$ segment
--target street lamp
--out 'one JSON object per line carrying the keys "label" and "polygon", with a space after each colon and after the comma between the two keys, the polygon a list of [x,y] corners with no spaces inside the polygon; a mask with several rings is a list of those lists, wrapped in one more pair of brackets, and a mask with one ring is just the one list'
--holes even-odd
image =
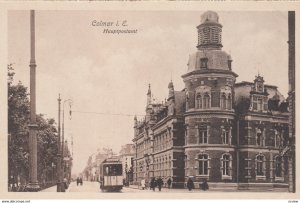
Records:
{"label": "street lamp", "polygon": [[64,171],[65,168],[64,165],[65,167],[64,162],[64,141],[65,143],[64,138],[64,112],[65,104],[68,103],[69,105],[70,110],[69,111],[69,116],[70,116],[69,118],[71,119],[72,112],[71,109],[73,102],[71,99],[66,99],[68,100],[64,100],[63,105],[63,110],[62,114],[63,118],[62,119],[62,163],[63,167],[62,174],[63,179],[65,178]]}
{"label": "street lamp", "polygon": [[61,145],[61,137],[60,132],[61,134],[60,126],[60,122],[61,100],[60,95],[59,93],[58,104],[58,146],[57,163],[57,192],[65,192],[65,189],[63,185],[62,172],[62,165],[61,167],[62,162]]}

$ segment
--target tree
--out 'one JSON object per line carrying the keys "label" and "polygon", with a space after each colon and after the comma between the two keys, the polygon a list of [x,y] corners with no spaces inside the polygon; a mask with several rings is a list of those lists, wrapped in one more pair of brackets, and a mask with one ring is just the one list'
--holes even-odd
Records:
{"label": "tree", "polygon": [[28,97],[27,88],[23,86],[20,81],[17,85],[13,85],[13,80],[14,72],[11,63],[8,67],[8,131],[9,135],[8,144],[8,169],[9,179],[11,184],[18,182],[17,177],[20,177],[22,184],[28,180],[29,166],[29,162],[28,157],[29,155],[27,133],[28,135],[28,124],[30,116],[29,105],[29,101]]}
{"label": "tree", "polygon": [[[15,85],[13,84],[15,75],[12,64],[8,64],[8,69],[8,139],[8,166],[9,184],[18,184],[27,185],[29,178],[29,157],[28,138],[29,132],[28,125],[30,121],[30,105],[28,96],[29,94],[27,88],[20,81]],[[37,116],[38,133],[37,131],[38,153],[38,179],[40,183],[44,183],[52,177],[53,179],[53,163],[57,162],[56,158],[58,150],[57,138],[57,131],[55,127],[55,119],[46,119],[41,114]]]}

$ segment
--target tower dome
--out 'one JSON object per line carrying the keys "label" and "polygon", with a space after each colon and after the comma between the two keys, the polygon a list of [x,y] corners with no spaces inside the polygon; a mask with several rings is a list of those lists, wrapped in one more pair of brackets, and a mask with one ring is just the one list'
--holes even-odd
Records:
{"label": "tower dome", "polygon": [[204,23],[212,22],[213,23],[219,23],[219,17],[217,13],[213,11],[207,11],[201,15],[201,24]]}

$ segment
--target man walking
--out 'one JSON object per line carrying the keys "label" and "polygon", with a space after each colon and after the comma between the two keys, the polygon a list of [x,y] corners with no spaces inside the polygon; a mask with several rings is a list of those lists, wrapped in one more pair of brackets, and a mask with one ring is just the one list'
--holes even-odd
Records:
{"label": "man walking", "polygon": [[171,186],[171,178],[169,178],[167,182],[168,186],[169,190]]}
{"label": "man walking", "polygon": [[150,188],[154,190],[152,191],[155,191],[156,183],[156,181],[154,177],[151,179],[150,186]]}
{"label": "man walking", "polygon": [[157,185],[160,192],[161,190],[161,188],[163,184],[163,181],[160,176],[157,180]]}
{"label": "man walking", "polygon": [[187,187],[190,192],[193,188],[194,190],[194,184],[191,178],[189,178],[187,182]]}

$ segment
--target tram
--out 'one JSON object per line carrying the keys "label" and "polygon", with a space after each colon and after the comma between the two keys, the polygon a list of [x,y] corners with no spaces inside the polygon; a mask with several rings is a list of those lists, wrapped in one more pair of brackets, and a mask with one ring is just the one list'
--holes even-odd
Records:
{"label": "tram", "polygon": [[104,190],[109,191],[119,191],[122,189],[123,185],[122,166],[122,164],[119,159],[115,158],[106,158],[100,165],[100,188],[103,192]]}

